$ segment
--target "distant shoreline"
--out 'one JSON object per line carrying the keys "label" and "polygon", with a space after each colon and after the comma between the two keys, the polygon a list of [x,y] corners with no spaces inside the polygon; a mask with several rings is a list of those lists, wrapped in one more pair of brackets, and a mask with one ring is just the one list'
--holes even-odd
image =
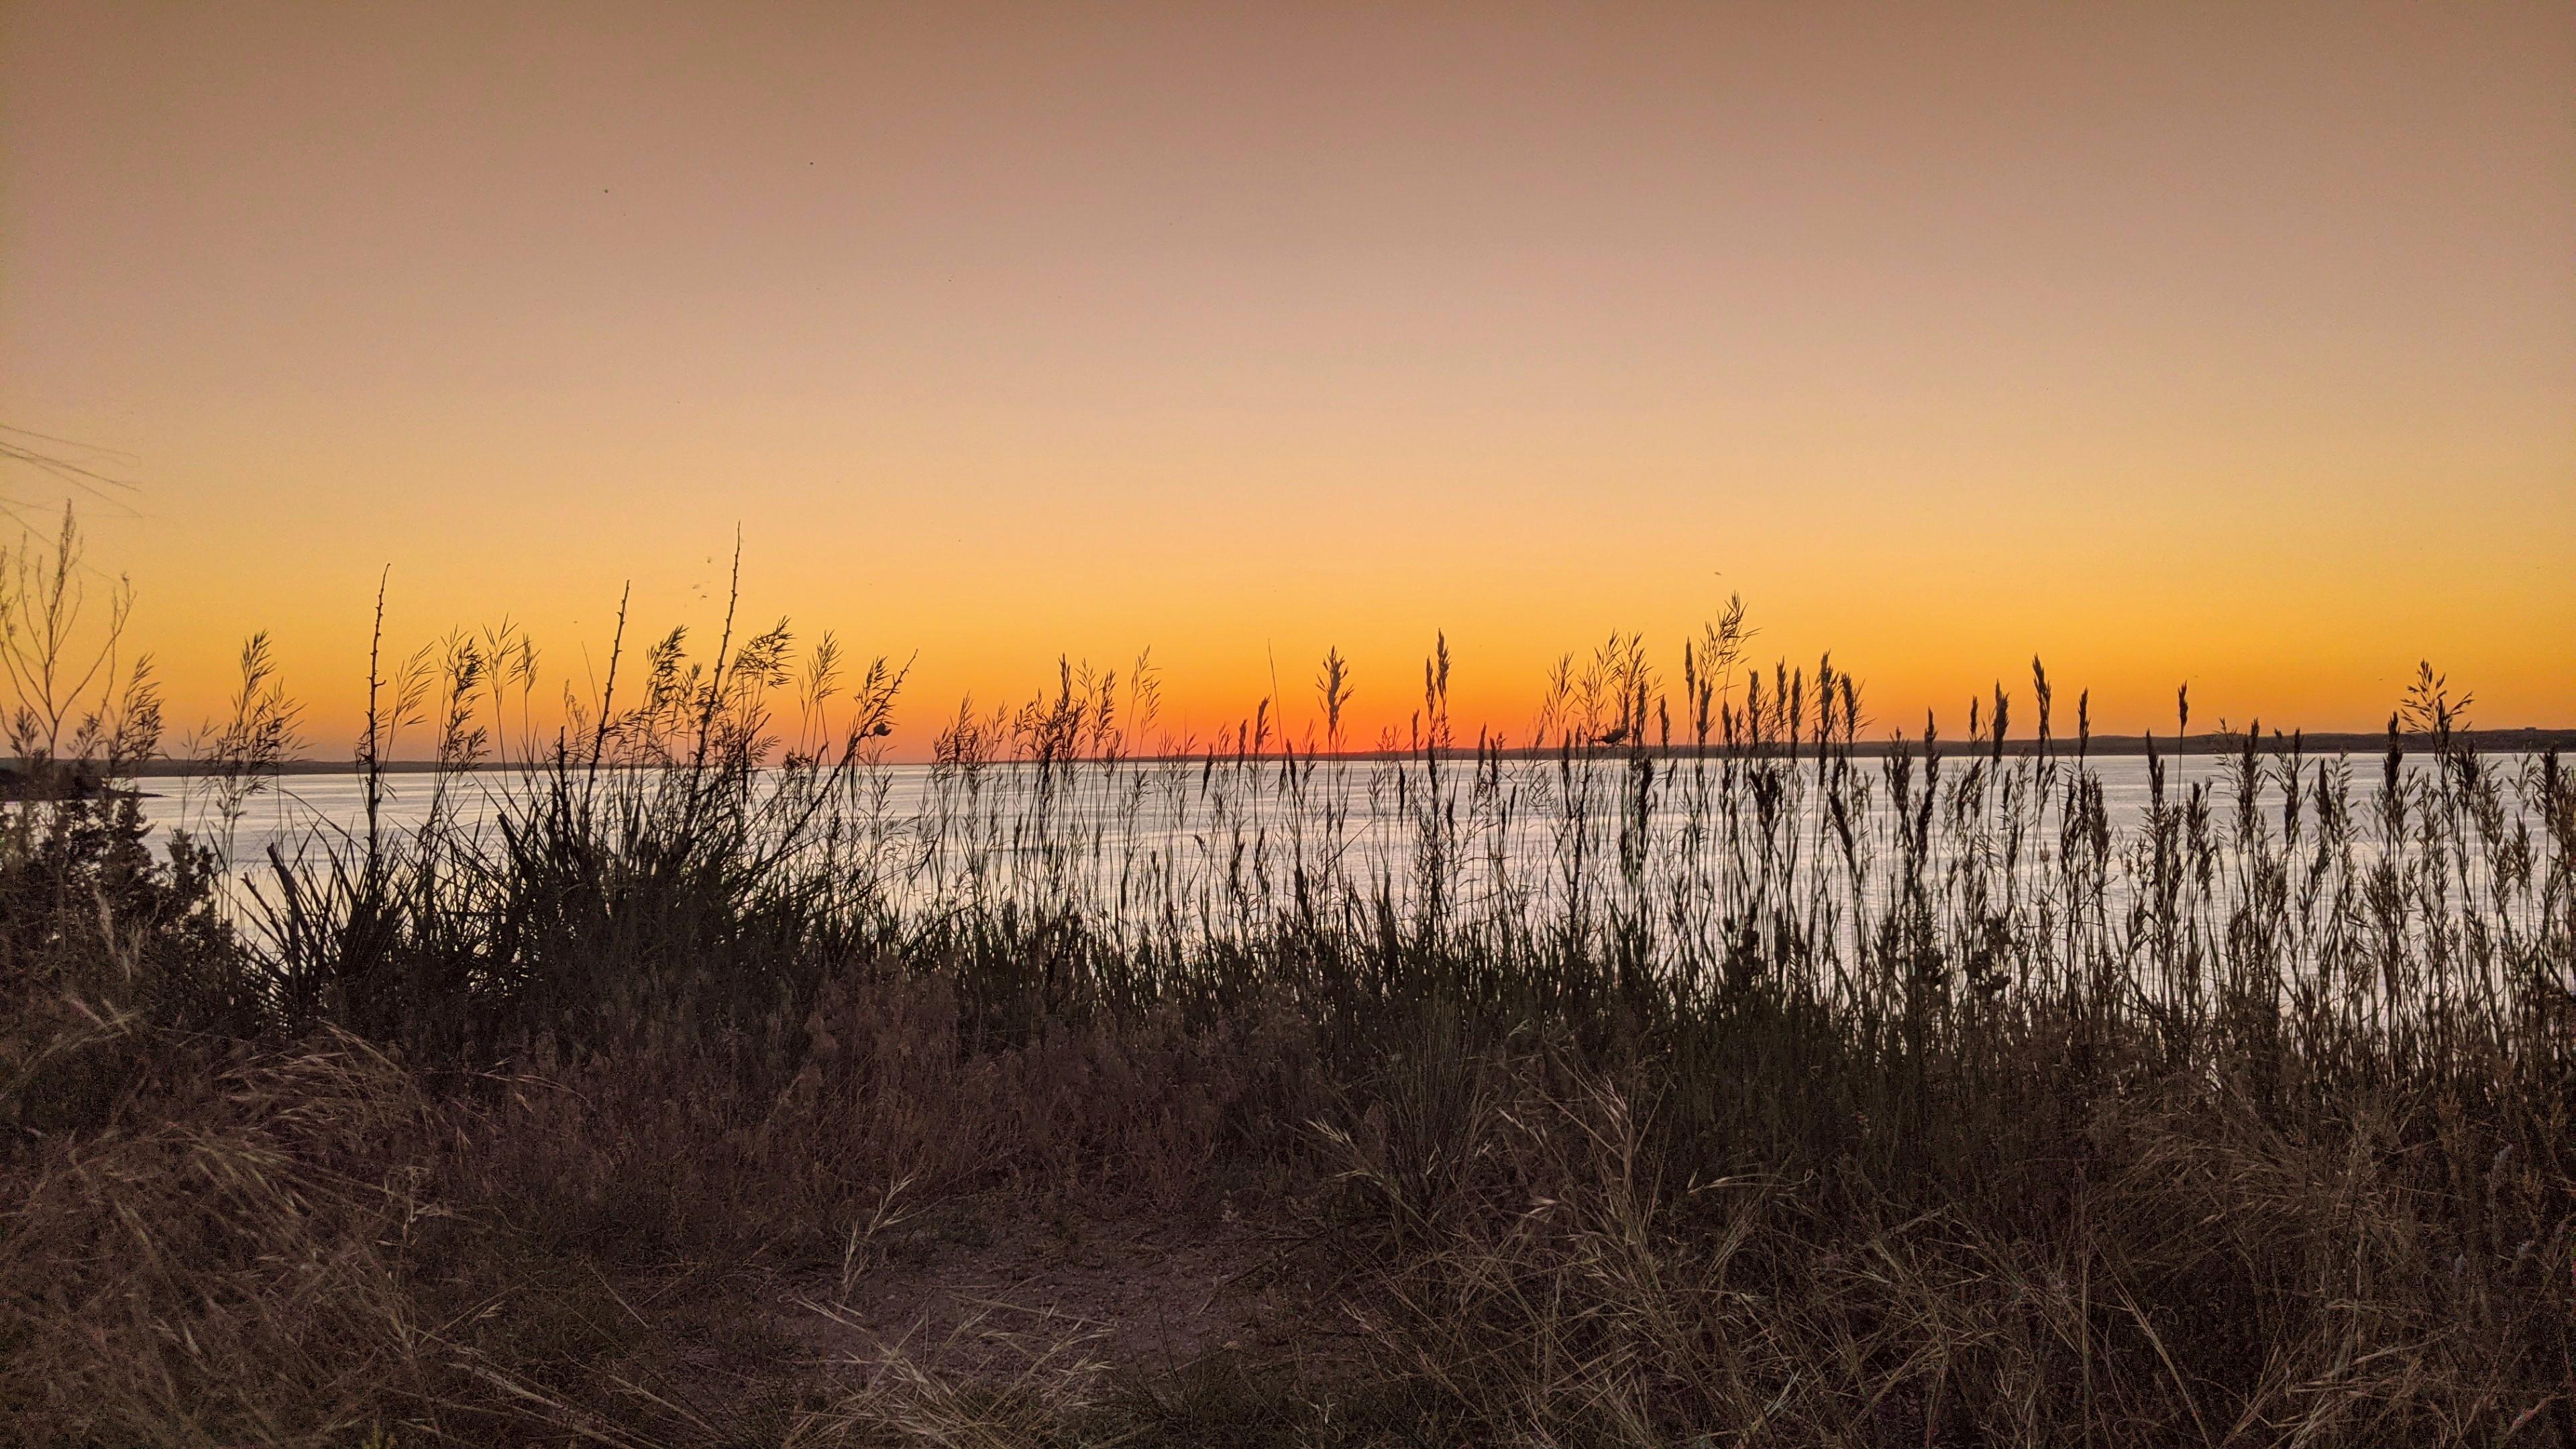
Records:
{"label": "distant shoreline", "polygon": [[[2481,753],[2533,753],[2552,748],[2576,753],[2576,727],[2462,730],[2456,740]],[[2330,732],[2300,736],[2298,745],[2307,756],[2378,755],[2388,747],[2386,732]],[[2245,747],[2242,735],[2203,733],[2181,738],[2153,736],[2154,750],[2163,755],[2207,756],[2238,753]],[[2148,753],[2150,737],[2142,735],[2095,735],[2084,747],[2089,757],[2137,757]],[[292,776],[357,774],[356,763],[344,760],[296,760],[279,763],[270,773]],[[1313,757],[1300,750],[1296,757],[1363,763],[1422,756],[1417,750],[1351,750]],[[200,761],[154,760],[131,771],[135,777],[170,778],[202,772]],[[1132,763],[1193,763],[1234,758],[1234,751],[1220,749],[1173,755],[1133,755],[1121,757]],[[1847,747],[1854,756],[1878,759],[1900,746],[1920,750],[1921,740],[1863,739]],[[433,773],[441,767],[434,760],[385,761],[381,768],[388,775]],[[2037,755],[2040,747],[2035,737],[2005,740],[2002,754],[2013,759]],[[1559,749],[1521,746],[1499,752],[1507,760],[1554,759]],[[1689,759],[1699,752],[1687,745],[1647,747],[1642,753],[1651,759]],[[2267,734],[2258,744],[2266,756],[2289,753],[2292,736]],[[2051,737],[2049,750],[2062,759],[2077,753],[2072,737]],[[1945,738],[1940,745],[1943,755],[1957,757],[1972,752],[1967,740]],[[527,769],[525,763],[485,761],[469,768],[480,772]],[[2400,736],[2405,752],[2415,755],[2431,748],[2426,736]],[[1440,750],[1442,760],[1473,760],[1477,755],[1472,747]],[[1791,752],[1774,744],[1759,752],[1777,757]],[[1599,745],[1598,753],[1625,753],[1619,746]],[[1795,753],[1812,756],[1813,746],[1802,742]],[[1990,753],[1992,745],[1978,745],[1975,753]],[[1263,758],[1280,758],[1275,746]],[[1707,754],[1721,754],[1720,747],[1710,746]],[[926,766],[927,761],[893,762]]]}

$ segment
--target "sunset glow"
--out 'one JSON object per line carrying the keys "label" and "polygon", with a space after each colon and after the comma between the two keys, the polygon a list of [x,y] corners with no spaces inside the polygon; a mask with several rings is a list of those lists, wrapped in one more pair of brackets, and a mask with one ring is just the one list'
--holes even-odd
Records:
{"label": "sunset glow", "polygon": [[[550,676],[594,678],[628,583],[637,631],[718,627],[738,528],[744,610],[914,663],[896,745],[915,756],[961,695],[1006,703],[1050,683],[1060,654],[1121,670],[1150,646],[1175,730],[1213,731],[1274,691],[1300,729],[1328,646],[1357,663],[1356,736],[1406,719],[1437,632],[1458,657],[1458,716],[1521,734],[1552,659],[1629,629],[1667,660],[1738,590],[1772,654],[1856,670],[1881,725],[1916,722],[2046,658],[2062,689],[2092,688],[2098,729],[2162,728],[2185,680],[2200,719],[2371,729],[2424,658],[2476,690],[2480,725],[2576,725],[2576,13],[2567,6],[1660,7],[1480,9],[1436,24],[1400,7],[16,6],[0,8],[0,422],[53,437],[133,488],[79,499],[94,563],[136,582],[135,638],[159,657],[181,725],[218,709],[243,636],[270,630],[317,756],[345,752],[359,715],[378,580],[397,647],[509,618],[538,639]],[[63,487],[12,467],[0,492],[41,527]]]}

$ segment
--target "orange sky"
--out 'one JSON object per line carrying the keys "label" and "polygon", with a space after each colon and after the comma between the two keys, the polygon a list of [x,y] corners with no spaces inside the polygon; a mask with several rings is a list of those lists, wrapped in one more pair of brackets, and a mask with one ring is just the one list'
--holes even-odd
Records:
{"label": "orange sky", "polygon": [[[2576,722],[2576,6],[2385,5],[1360,7],[355,6],[0,5],[0,421],[114,450],[134,493],[87,507],[97,562],[131,572],[183,722],[212,712],[241,635],[270,629],[321,750],[346,747],[377,574],[390,564],[396,639],[512,616],[576,673],[631,578],[640,621],[711,623],[735,524],[744,531],[748,612],[830,625],[865,649],[917,655],[907,745],[960,695],[1022,696],[1067,652],[1115,663],[1153,645],[1185,725],[1247,712],[1276,669],[1302,719],[1314,659],[1335,643],[1357,661],[1363,720],[1403,717],[1436,628],[1457,650],[1462,710],[1523,730],[1547,660],[1624,627],[1674,648],[1730,588],[1746,593],[1769,651],[1837,651],[1890,723],[2048,659],[2064,690],[2091,684],[2105,729],[2159,725],[2185,679],[2199,718],[2372,727],[2423,655],[2478,690],[2482,724]],[[37,503],[61,490],[13,469],[0,492]]]}

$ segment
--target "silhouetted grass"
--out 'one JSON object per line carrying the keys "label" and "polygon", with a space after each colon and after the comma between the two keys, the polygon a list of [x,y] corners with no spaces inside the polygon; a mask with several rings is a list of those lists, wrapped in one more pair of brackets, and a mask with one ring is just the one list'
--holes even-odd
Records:
{"label": "silhouetted grass", "polygon": [[[613,1442],[1860,1444],[2576,1443],[2576,783],[2556,758],[2486,759],[2461,738],[2462,704],[2427,670],[2369,778],[2249,727],[2216,782],[2155,787],[2138,823],[2114,826],[2080,702],[2068,737],[2037,665],[2027,700],[1997,690],[1954,744],[1925,729],[1870,757],[1858,683],[1834,668],[1746,670],[1743,614],[1730,608],[1662,674],[1629,636],[1557,671],[1524,759],[1451,732],[1446,646],[1426,664],[1420,713],[1382,759],[1338,762],[1351,675],[1336,655],[1318,677],[1315,732],[1286,739],[1277,700],[1215,745],[1156,737],[1152,672],[1080,672],[1018,711],[957,713],[918,807],[896,808],[877,754],[902,678],[774,628],[692,661],[680,633],[617,656],[601,696],[542,741],[509,732],[538,676],[523,637],[462,635],[370,681],[367,831],[266,863],[241,923],[208,852],[149,853],[130,799],[59,799],[12,807],[0,856],[10,1208],[0,1246],[0,1427],[24,1442]],[[1293,1332],[1185,1364],[963,1378],[896,1357],[838,1365],[801,1358],[747,1282],[847,1297],[921,1225],[989,1211],[1042,1223],[1247,1216],[1269,1234]],[[254,659],[215,769],[236,802],[292,733],[292,712]],[[414,728],[442,763],[426,825],[377,828],[378,772]],[[140,753],[105,694],[82,756],[121,768]]]}

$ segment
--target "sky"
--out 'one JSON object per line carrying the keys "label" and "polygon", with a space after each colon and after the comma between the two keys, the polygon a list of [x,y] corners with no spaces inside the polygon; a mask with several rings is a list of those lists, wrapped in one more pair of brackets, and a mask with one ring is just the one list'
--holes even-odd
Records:
{"label": "sky", "polygon": [[[1738,590],[1770,654],[1854,670],[1880,731],[1965,702],[2044,655],[2062,698],[2089,686],[2098,730],[2164,728],[2183,682],[2202,724],[2375,728],[2423,658],[2476,691],[2481,725],[2576,723],[2576,5],[1410,6],[222,5],[0,4],[0,419],[131,485],[78,500],[95,568],[134,580],[133,640],[155,653],[180,725],[218,712],[243,638],[267,630],[317,755],[348,748],[381,579],[389,650],[508,618],[534,635],[550,679],[596,680],[626,591],[635,633],[720,625],[737,534],[743,611],[912,663],[897,746],[915,755],[958,701],[1026,698],[1069,656],[1116,669],[1150,646],[1175,729],[1211,730],[1277,689],[1296,729],[1328,646],[1355,662],[1359,735],[1409,714],[1436,633],[1451,643],[1460,719],[1524,733],[1551,661],[1633,629],[1665,663]],[[14,467],[0,492],[40,525],[62,485]]]}

